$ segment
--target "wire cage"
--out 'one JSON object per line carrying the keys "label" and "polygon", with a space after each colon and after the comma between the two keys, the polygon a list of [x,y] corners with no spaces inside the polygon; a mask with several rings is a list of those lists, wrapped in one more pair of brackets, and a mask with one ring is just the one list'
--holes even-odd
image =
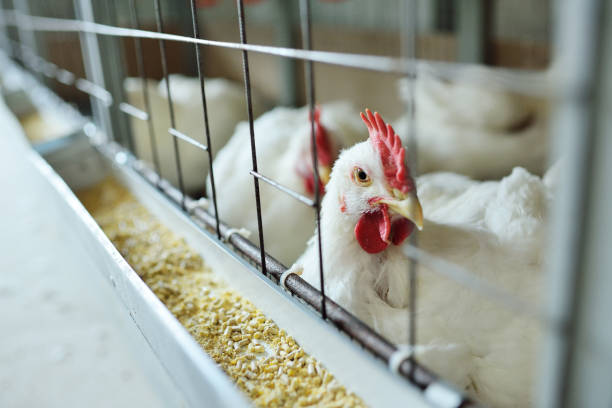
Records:
{"label": "wire cage", "polygon": [[[546,332],[535,401],[541,406],[597,406],[611,399],[602,381],[610,370],[587,358],[589,340],[601,346],[598,350],[605,363],[612,356],[609,333],[598,332],[589,317],[604,310],[607,299],[592,303],[598,281],[609,289],[609,278],[600,276],[612,260],[598,242],[606,242],[597,220],[609,226],[610,211],[598,204],[611,192],[604,185],[606,162],[597,152],[607,149],[605,109],[611,93],[597,84],[609,82],[610,29],[607,25],[612,9],[605,1],[509,2],[488,0],[440,1],[398,0],[381,4],[365,1],[212,1],[112,0],[100,3],[89,0],[47,2],[43,0],[2,0],[0,13],[2,49],[53,91],[88,115],[99,132],[90,132],[95,147],[111,158],[121,154],[122,164],[133,169],[215,237],[219,245],[256,266],[263,278],[281,286],[301,301],[431,398],[431,403],[460,407],[477,403],[444,383],[409,351],[419,345],[417,264],[425,264],[432,270],[500,306],[537,323]],[[259,170],[258,141],[265,136],[256,132],[256,111],[265,109],[265,97],[289,106],[305,105],[310,115],[310,143],[315,147],[315,113],[317,104],[335,99],[337,92],[364,105],[378,105],[395,114],[414,118],[418,102],[412,80],[426,70],[447,81],[460,79],[483,87],[493,87],[544,100],[555,107],[551,122],[552,158],[563,157],[562,177],[568,184],[559,191],[552,218],[548,279],[551,295],[546,307],[531,304],[468,270],[420,249],[415,239],[406,248],[410,301],[405,320],[409,321],[408,350],[389,341],[326,295],[323,256],[326,241],[319,227],[321,196],[318,149],[310,149],[315,189],[310,197],[291,189]],[[257,238],[251,241],[224,220],[214,173],[214,118],[207,100],[209,77],[222,76],[243,82],[250,162],[257,222]],[[267,250],[266,222],[262,217],[262,186],[269,186],[311,208],[319,263],[320,290],[303,280]],[[171,74],[178,72],[199,77],[199,97],[189,102],[198,106],[202,120],[198,135],[185,132],[177,118]],[[187,149],[200,157],[209,176],[210,190],[189,191],[184,166]],[[154,106],[148,80],[162,78],[170,127],[164,136],[156,134]],[[416,177],[418,157],[415,120],[406,130],[412,172]],[[140,83],[142,104],[137,106],[126,97],[125,78],[135,76]],[[402,78],[409,78],[405,104],[386,93]],[[158,152],[160,136],[171,140],[171,152]],[[171,154],[170,167],[161,162],[160,153]],[[202,196],[211,203],[209,210],[199,205]],[[135,124],[146,130],[137,135]],[[584,220],[570,225],[566,219]],[[367,86],[375,76],[376,86]]]}

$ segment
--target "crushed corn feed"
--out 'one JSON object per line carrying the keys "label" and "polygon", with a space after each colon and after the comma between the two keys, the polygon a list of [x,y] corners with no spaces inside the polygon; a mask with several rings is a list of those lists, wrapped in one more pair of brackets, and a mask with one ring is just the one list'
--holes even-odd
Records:
{"label": "crushed corn feed", "polygon": [[189,247],[185,241],[166,228],[153,216],[123,187],[115,180],[110,178],[89,189],[80,191],[78,196],[116,247],[145,282],[207,352],[251,399],[255,405],[269,407],[314,406],[337,407],[364,407],[363,401],[356,395],[348,392],[320,363],[305,353],[295,340],[268,318],[251,303],[233,290],[203,262],[202,258]]}

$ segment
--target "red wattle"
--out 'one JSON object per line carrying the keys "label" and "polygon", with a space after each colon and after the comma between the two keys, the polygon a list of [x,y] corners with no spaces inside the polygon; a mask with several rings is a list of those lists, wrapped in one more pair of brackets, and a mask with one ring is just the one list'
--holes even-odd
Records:
{"label": "red wattle", "polygon": [[393,222],[391,228],[391,236],[392,234],[391,240],[394,245],[400,245],[412,232],[414,228],[414,224],[406,218],[402,218]]}
{"label": "red wattle", "polygon": [[397,219],[391,222],[388,212],[388,206],[383,204],[379,206],[373,211],[367,212],[362,215],[357,223],[354,230],[355,236],[362,249],[368,253],[373,254],[379,253],[386,249],[389,244],[399,245],[414,231],[414,225],[410,220],[403,218]]}
{"label": "red wattle", "polygon": [[354,233],[356,238],[362,249],[368,253],[374,254],[383,251],[389,244],[389,238],[391,231],[391,224],[386,205],[382,205],[373,211],[364,213],[360,218],[355,227]]}

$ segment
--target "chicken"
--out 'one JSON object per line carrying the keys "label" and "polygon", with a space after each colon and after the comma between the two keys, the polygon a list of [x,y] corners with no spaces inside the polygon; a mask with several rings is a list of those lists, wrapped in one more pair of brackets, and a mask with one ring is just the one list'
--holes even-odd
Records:
{"label": "chicken", "polygon": [[[416,112],[415,132],[418,149],[418,166],[420,174],[436,171],[449,171],[463,174],[476,179],[498,179],[508,174],[516,166],[521,166],[535,174],[542,174],[545,169],[548,147],[547,114],[545,104],[541,101],[512,93],[476,85],[463,81],[460,74],[455,82],[445,81],[424,70],[413,83]],[[406,114],[393,125],[401,136],[407,137],[410,120]],[[400,87],[400,93],[405,100],[412,99],[408,91],[408,82],[403,80]]]}
{"label": "chicken", "polygon": [[[221,78],[207,78],[205,84],[212,150],[213,154],[223,147],[232,135],[237,124],[247,119],[247,113],[244,90],[240,84]],[[175,74],[169,75],[171,94],[174,108],[176,129],[206,146],[206,139],[199,79]],[[154,129],[162,176],[178,187],[178,174],[176,168],[172,136],[168,131],[171,126],[165,80],[159,82],[148,79],[147,83]],[[203,192],[209,169],[207,152],[178,139],[185,191],[199,195]],[[148,124],[140,119],[131,118],[133,135],[136,151],[141,159],[153,164],[153,158],[149,134]],[[145,112],[142,85],[142,80],[138,78],[127,78],[124,84],[128,102]],[[260,114],[266,107],[266,102],[254,92],[253,97],[254,116]]]}
{"label": "chicken", "polygon": [[[420,250],[465,269],[533,306],[539,304],[543,275],[542,245],[545,229],[545,212],[552,195],[554,177],[547,177],[548,183],[522,168],[515,168],[510,175],[499,181],[479,182],[453,173],[435,173],[420,177],[415,184],[407,173],[398,136],[376,115],[369,113],[365,120],[370,130],[370,140],[356,145],[342,153],[333,168],[323,201],[321,223],[326,294],[397,345],[408,343],[409,264],[405,239],[421,221],[421,202],[425,219],[422,231],[417,233]],[[418,347],[413,351],[420,362],[488,404],[495,406],[530,406],[540,329],[536,321],[512,311],[439,274],[425,261],[417,265],[416,332]],[[315,287],[320,288],[317,247],[312,243],[291,269]],[[393,141],[381,147],[380,139],[390,140],[390,134],[394,135]]]}
{"label": "chicken", "polygon": [[[254,124],[259,173],[311,199],[314,194],[314,179],[312,167],[311,128],[307,107],[297,109],[279,107],[262,115]],[[245,228],[256,235],[258,231],[255,204],[253,178],[249,173],[252,167],[250,144],[250,135],[248,123],[240,123],[229,142],[216,156],[213,166],[220,219],[232,226]],[[264,182],[260,182],[260,192],[264,233],[264,244],[266,251],[286,265],[292,264],[304,250],[308,239],[314,230],[314,209]],[[315,129],[320,179],[326,181],[333,163],[340,149],[354,144],[365,137],[355,109],[349,103],[335,102],[322,105],[315,113]],[[210,182],[207,188],[210,197]]]}

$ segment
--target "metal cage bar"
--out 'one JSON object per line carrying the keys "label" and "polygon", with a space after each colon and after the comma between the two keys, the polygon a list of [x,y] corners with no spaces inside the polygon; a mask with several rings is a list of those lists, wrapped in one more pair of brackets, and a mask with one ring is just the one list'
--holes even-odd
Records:
{"label": "metal cage bar", "polygon": [[185,142],[204,151],[208,151],[209,150],[208,146],[205,145],[194,139],[174,128],[169,128],[168,131],[174,137],[184,141]]}
{"label": "metal cage bar", "polygon": [[[144,53],[142,45],[142,39],[139,37],[134,37],[134,43],[137,69],[141,80],[144,106],[147,116],[147,123],[154,169],[155,169],[161,180],[162,176],[156,137],[151,112],[152,114],[145,70],[145,62]],[[133,29],[140,29],[140,23],[138,15],[138,11],[135,0],[128,0],[129,6],[130,23]]]}
{"label": "metal cage bar", "polygon": [[[94,117],[99,120],[99,124],[106,133],[107,137],[116,138],[113,132],[110,115],[108,108],[112,102],[112,97],[109,91],[105,89],[105,81],[100,54],[99,44],[97,40],[97,33],[88,32],[79,32],[83,61],[88,79],[78,79],[75,84],[77,88],[93,96],[91,101]],[[95,20],[92,5],[89,0],[74,0],[75,14],[80,20],[93,23]]]}
{"label": "metal cage bar", "polygon": [[[176,129],[176,125],[174,108],[172,100],[170,82],[167,63],[166,49],[164,39],[160,38],[159,41],[159,46],[161,58],[162,71],[164,76],[167,93],[168,105],[170,116],[171,129]],[[182,171],[180,156],[179,146],[176,134],[173,134],[169,129],[168,131],[173,139],[173,148],[179,186],[182,196],[181,205],[185,210],[185,201],[186,197]],[[154,5],[157,29],[160,34],[164,32],[162,13],[160,4],[160,0],[154,0]]]}
{"label": "metal cage bar", "polygon": [[[213,206],[215,217],[215,228],[218,239],[221,239],[220,224],[216,193],[216,190],[213,165],[213,156],[209,123],[207,101],[206,103],[205,82],[204,65],[202,60],[202,56],[199,44],[194,44],[194,48],[196,55],[196,61],[201,91],[206,143],[208,147],[207,151],[209,163],[209,173]],[[201,37],[200,36],[198,21],[198,15],[195,0],[190,0],[191,9],[191,13],[193,29],[193,37],[197,39]]]}
{"label": "metal cage bar", "polygon": [[149,119],[149,114],[130,104],[125,102],[121,102],[119,105],[119,109],[126,114],[134,118],[144,121],[148,121]]}
{"label": "metal cage bar", "polygon": [[[98,39],[100,47],[103,74],[104,74],[106,87],[109,91],[115,100],[122,101],[126,100],[123,84],[126,68],[125,64],[120,56],[124,55],[120,37],[111,38],[111,37],[104,36]],[[131,129],[120,103],[116,103],[109,107],[109,114],[111,121],[111,125],[116,138],[121,140],[138,157]],[[94,15],[114,26],[118,26],[118,18],[117,13],[116,0],[108,0],[107,2],[101,3],[92,3]]]}
{"label": "metal cage bar", "polygon": [[[597,211],[591,212],[596,203],[597,187],[606,192],[605,182],[597,178],[597,170],[602,170],[610,157],[603,159],[606,147],[608,154],[612,154],[609,131],[597,127],[597,121],[609,121],[610,99],[610,65],[612,58],[610,47],[612,36],[609,26],[612,19],[612,9],[608,1],[594,0],[575,2],[567,0],[557,4],[556,49],[557,66],[564,69],[557,72],[557,80],[566,84],[558,101],[555,113],[556,153],[564,155],[565,164],[559,177],[568,187],[560,191],[556,205],[553,209],[552,260],[548,273],[552,296],[547,304],[549,312],[563,323],[547,334],[540,387],[543,391],[538,402],[541,407],[608,406],[612,401],[609,389],[611,349],[607,351],[607,362],[599,356],[586,362],[580,360],[589,357],[588,349],[605,337],[600,320],[590,321],[585,312],[595,312],[591,298],[597,291],[593,287],[596,271],[606,268],[606,264],[596,265],[588,255],[604,261],[605,256],[590,249],[588,245],[597,248],[597,242],[605,242],[609,231],[604,234],[596,226],[612,219],[609,202]],[[611,303],[601,299],[599,306]],[[607,79],[603,87],[598,80]],[[608,329],[608,340],[612,340]],[[609,247],[604,250],[609,254]]]}
{"label": "metal cage bar", "polygon": [[[252,159],[252,171],[258,173],[256,146],[255,140],[254,125],[250,77],[250,70],[247,50],[243,49],[242,54],[244,83],[245,85],[245,95],[247,103],[247,109],[250,137],[250,143]],[[260,254],[262,274],[267,276],[266,260],[266,255],[264,243],[264,235],[261,211],[261,201],[259,183],[259,178],[254,176],[253,177],[256,205],[259,241],[260,245]],[[241,44],[246,45],[247,41],[245,21],[243,0],[237,0],[237,7],[239,28]]]}
{"label": "metal cage bar", "polygon": [[[318,153],[316,145],[315,120],[315,95],[313,62],[309,60],[305,62],[305,74],[307,93],[307,104],[309,108],[309,115],[311,139],[311,147],[314,182],[314,199],[313,199],[315,215],[316,237],[317,250],[319,261],[319,277],[321,296],[321,317],[325,320],[327,316],[326,309],[326,303],[323,261],[322,242],[322,234],[320,226],[320,206],[321,200],[320,181],[318,166]],[[300,7],[303,48],[309,51],[312,51],[311,13],[310,6],[310,0],[300,0]]]}
{"label": "metal cage bar", "polygon": [[[416,135],[416,118],[415,82],[417,74],[416,70],[412,70],[407,76],[408,92],[407,104],[406,109],[409,120],[409,125],[407,139],[407,146],[410,171],[413,177],[416,177],[418,154]],[[401,38],[402,50],[406,58],[410,60],[416,58],[416,42],[417,26],[418,4],[417,0],[407,0],[403,5],[404,9],[400,16],[406,21],[402,26]],[[418,295],[417,288],[417,260],[413,257],[409,257],[408,271],[409,291],[408,320],[408,339],[410,350],[414,350],[417,344],[417,322],[416,311]],[[414,378],[414,370],[416,360],[416,356],[411,351],[410,358],[412,370],[410,374]],[[411,245],[416,247],[418,244],[416,234],[411,234],[409,239]]]}
{"label": "metal cage bar", "polygon": [[251,175],[263,181],[272,186],[278,190],[283,192],[287,194],[306,205],[311,207],[315,206],[315,201],[271,179],[261,174],[254,171],[250,171]]}

